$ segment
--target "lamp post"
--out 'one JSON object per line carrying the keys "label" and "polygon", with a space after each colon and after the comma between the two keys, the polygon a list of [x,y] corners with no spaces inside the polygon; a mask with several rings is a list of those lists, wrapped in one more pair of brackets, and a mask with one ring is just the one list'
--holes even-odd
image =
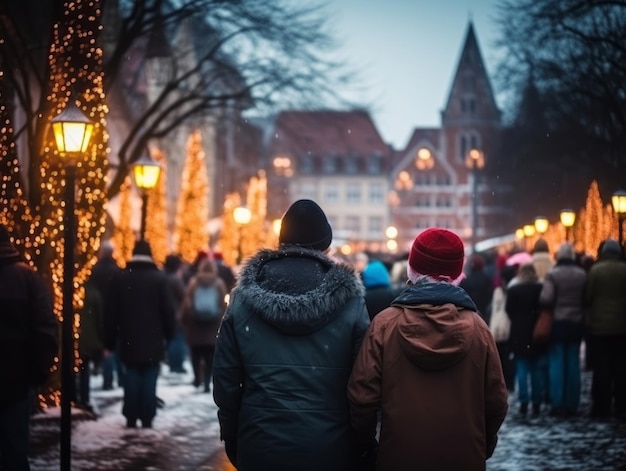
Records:
{"label": "lamp post", "polygon": [[483,152],[477,149],[473,148],[468,153],[466,157],[466,166],[471,169],[472,179],[472,210],[471,225],[472,223],[471,237],[472,253],[476,252],[478,220],[477,210],[478,200],[477,189],[478,191],[478,171],[484,167],[484,156]]}
{"label": "lamp post", "polygon": [[142,200],[142,207],[140,233],[140,238],[142,241],[145,237],[147,210],[148,191],[152,189],[156,186],[161,170],[161,165],[155,161],[148,155],[145,154],[133,164],[133,173],[136,186],[140,189]]}
{"label": "lamp post", "polygon": [[395,226],[391,225],[386,228],[385,233],[387,239],[386,246],[387,250],[391,252],[395,252],[398,248],[398,244],[396,239],[398,235],[398,230]]}
{"label": "lamp post", "polygon": [[566,231],[566,242],[569,242],[570,238],[571,227],[574,225],[576,217],[576,212],[570,209],[565,209],[560,212],[560,220],[561,224],[565,227]]}
{"label": "lamp post", "polygon": [[61,413],[60,436],[60,468],[64,471],[69,471],[71,467],[71,403],[74,387],[73,364],[74,353],[73,336],[74,311],[73,304],[73,282],[74,272],[73,268],[74,260],[73,253],[76,243],[75,191],[76,173],[75,156],[86,151],[93,132],[94,125],[71,100],[64,110],[51,121],[57,149],[60,155],[65,161],[65,180],[64,247],[62,297],[61,376]]}
{"label": "lamp post", "polygon": [[626,191],[622,190],[617,190],[612,196],[612,204],[614,212],[618,215],[618,227],[619,241],[620,247],[623,247],[623,226],[624,220],[626,216]]}
{"label": "lamp post", "polygon": [[250,209],[244,206],[239,206],[234,209],[233,215],[234,219],[238,226],[238,242],[237,263],[238,266],[241,262],[242,258],[242,239],[243,227],[249,223],[251,219],[251,213]]}
{"label": "lamp post", "polygon": [[534,223],[535,229],[538,234],[543,235],[547,230],[549,226],[549,222],[548,219],[542,216],[537,216],[534,221]]}

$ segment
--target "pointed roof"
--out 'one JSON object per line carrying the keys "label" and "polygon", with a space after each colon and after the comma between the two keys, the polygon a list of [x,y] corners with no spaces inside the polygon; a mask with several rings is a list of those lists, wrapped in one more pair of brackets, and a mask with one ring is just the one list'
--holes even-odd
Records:
{"label": "pointed roof", "polygon": [[275,150],[290,150],[296,153],[312,152],[321,155],[325,154],[344,155],[352,154],[367,155],[374,153],[389,154],[390,146],[383,141],[368,112],[360,110],[344,111],[314,110],[312,111],[284,111],[279,114],[275,126],[275,138],[272,145]]}
{"label": "pointed roof", "polygon": [[485,118],[499,119],[500,113],[497,106],[487,71],[485,67],[484,63],[474,28],[472,20],[469,20],[464,44],[462,48],[444,111],[442,115],[443,120],[459,112],[453,105],[455,101],[461,95],[468,93],[472,93],[481,97],[481,101],[488,104],[490,106],[481,108],[481,115]]}

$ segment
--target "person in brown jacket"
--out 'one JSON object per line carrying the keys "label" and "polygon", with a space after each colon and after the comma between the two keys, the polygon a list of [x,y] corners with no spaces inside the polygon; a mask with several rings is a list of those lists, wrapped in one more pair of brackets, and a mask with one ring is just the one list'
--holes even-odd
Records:
{"label": "person in brown jacket", "polygon": [[[210,259],[204,259],[199,264],[197,273],[191,278],[187,287],[181,308],[180,319],[186,334],[187,345],[189,346],[192,366],[194,376],[193,385],[197,387],[203,384],[205,392],[210,392],[210,387],[212,376],[212,367],[217,335],[223,315],[226,309],[225,298],[227,291],[225,284],[218,275],[217,268],[214,261]],[[204,319],[196,314],[197,307],[194,302],[196,291],[205,287],[212,288],[216,291],[217,301],[217,314]]]}
{"label": "person in brown jacket", "polygon": [[497,443],[497,433],[507,413],[508,395],[495,342],[484,320],[477,314],[475,305],[467,293],[457,285],[461,278],[464,259],[464,247],[459,237],[446,229],[430,228],[417,235],[408,258],[408,285],[390,305],[374,318],[360,348],[348,385],[352,424],[364,454],[371,453],[376,445],[377,418],[382,411],[376,461],[376,470],[483,470]]}

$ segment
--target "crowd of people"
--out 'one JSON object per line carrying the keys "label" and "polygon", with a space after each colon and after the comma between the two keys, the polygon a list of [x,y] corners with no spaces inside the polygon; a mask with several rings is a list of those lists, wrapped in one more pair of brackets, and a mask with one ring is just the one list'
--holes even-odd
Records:
{"label": "crowd of people", "polygon": [[[552,416],[567,417],[578,415],[581,396],[581,369],[592,370],[592,417],[600,419],[615,418],[626,421],[626,303],[626,266],[623,249],[617,241],[608,239],[600,244],[597,260],[586,254],[576,253],[573,246],[567,242],[560,245],[552,255],[545,239],[538,239],[531,252],[515,251],[494,256],[474,255],[470,260],[470,265],[478,265],[482,274],[480,284],[473,268],[461,284],[478,304],[490,293],[491,302],[486,305],[483,317],[488,324],[497,343],[507,386],[518,402],[518,414],[541,414],[544,410]],[[489,260],[490,270],[485,265]]]}
{"label": "crowd of people", "polygon": [[[598,249],[598,260],[576,254],[572,245],[564,242],[554,253],[541,238],[530,252],[467,254],[460,237],[445,228],[428,228],[416,236],[408,254],[392,262],[361,252],[346,258],[331,251],[333,231],[322,208],[312,200],[298,200],[289,207],[282,218],[277,249],[260,249],[234,272],[215,251],[201,250],[191,264],[172,253],[159,268],[147,241],[139,239],[124,269],[116,265],[111,244],[102,243],[99,257],[86,284],[79,345],[82,368],[77,377],[76,402],[90,408],[90,375],[103,374],[103,388],[123,387],[123,412],[127,427],[151,428],[159,406],[156,380],[165,364],[171,373],[184,373],[190,364],[194,386],[214,396],[227,457],[239,470],[290,469],[312,470],[401,469],[484,469],[496,446],[498,431],[508,412],[510,395],[519,404],[515,413],[567,417],[580,413],[581,367],[593,370],[592,416],[626,420],[626,265],[621,244],[608,238]],[[0,464],[23,461],[26,453],[15,441],[25,436],[6,432],[20,420],[12,409],[27,411],[34,389],[43,381],[41,369],[50,366],[58,344],[50,297],[34,272],[21,262],[4,228],[0,225],[0,276],[19,281],[23,299],[34,289],[40,294],[32,307],[19,300],[6,304],[19,316],[33,317],[31,331],[14,333],[40,339],[40,351],[16,391],[3,390],[0,403],[0,437],[11,437],[13,453],[0,445]],[[7,303],[6,284],[0,285],[0,301]],[[21,408],[6,409],[6,401]]]}

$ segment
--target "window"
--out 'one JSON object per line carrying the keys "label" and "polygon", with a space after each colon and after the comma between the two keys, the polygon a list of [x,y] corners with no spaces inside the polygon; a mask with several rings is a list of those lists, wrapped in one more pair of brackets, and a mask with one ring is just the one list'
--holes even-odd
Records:
{"label": "window", "polygon": [[358,182],[352,182],[347,184],[346,199],[347,203],[361,203],[361,184]]}
{"label": "window", "polygon": [[336,173],[337,169],[337,165],[336,158],[333,156],[328,156],[324,158],[324,165],[323,170],[324,168],[324,173],[328,174],[332,174]]}
{"label": "window", "polygon": [[302,157],[300,165],[300,172],[303,174],[309,174],[313,173],[314,169],[314,156],[309,153],[308,153]]}
{"label": "window", "polygon": [[354,156],[348,156],[345,161],[345,170],[346,174],[355,175],[358,171],[358,162],[356,157]]}
{"label": "window", "polygon": [[326,203],[336,203],[339,199],[339,195],[338,188],[336,183],[327,183],[324,188],[324,199]]}
{"label": "window", "polygon": [[382,159],[381,156],[375,155],[373,155],[368,158],[367,167],[367,172],[372,175],[376,175],[380,174],[381,170],[381,163]]}
{"label": "window", "polygon": [[316,184],[314,183],[303,183],[300,190],[301,198],[306,199],[316,200],[317,198],[317,191]]}
{"label": "window", "polygon": [[481,145],[481,140],[479,134],[475,132],[467,132],[459,135],[459,153],[458,157],[461,162],[465,163],[466,156],[471,149],[480,149]]}
{"label": "window", "polygon": [[384,184],[376,182],[369,185],[369,190],[368,199],[369,203],[378,204],[384,203]]}

